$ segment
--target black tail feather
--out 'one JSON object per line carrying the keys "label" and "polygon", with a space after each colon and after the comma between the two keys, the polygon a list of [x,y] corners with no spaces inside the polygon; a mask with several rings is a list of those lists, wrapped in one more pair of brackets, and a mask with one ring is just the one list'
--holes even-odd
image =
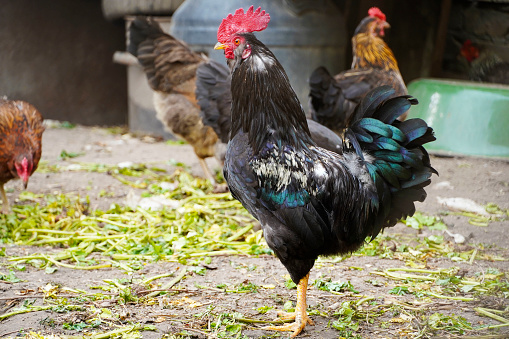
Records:
{"label": "black tail feather", "polygon": [[373,117],[387,124],[392,125],[395,120],[406,112],[410,109],[411,105],[419,104],[417,100],[409,96],[399,96],[401,97],[396,97],[388,100],[397,100],[401,102],[397,104],[388,104],[381,107],[377,110]]}
{"label": "black tail feather", "polygon": [[[423,145],[434,140],[433,130],[422,119],[412,119],[402,122],[395,119],[406,111],[418,101],[408,96],[402,96],[388,99],[393,93],[393,89],[385,86],[373,90],[366,95],[352,116],[351,125],[345,134],[361,158],[366,159],[366,166],[375,184],[378,198],[379,213],[375,217],[373,233],[373,238],[383,227],[392,226],[400,219],[413,214],[415,210],[414,201],[423,201],[426,196],[425,188],[430,182],[430,178],[433,173],[438,173],[431,166],[429,156]],[[370,158],[365,157],[364,152],[370,153]]]}
{"label": "black tail feather", "polygon": [[380,104],[389,98],[394,95],[395,91],[392,87],[388,86],[382,86],[377,88],[376,88],[367,93],[355,110],[348,122],[347,125],[350,126],[354,123],[363,118],[372,117],[375,112]]}

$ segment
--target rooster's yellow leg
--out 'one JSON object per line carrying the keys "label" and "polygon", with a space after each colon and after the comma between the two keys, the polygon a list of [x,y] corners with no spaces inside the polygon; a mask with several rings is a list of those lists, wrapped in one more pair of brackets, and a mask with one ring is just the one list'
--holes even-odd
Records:
{"label": "rooster's yellow leg", "polygon": [[308,317],[306,310],[307,308],[306,295],[308,283],[309,273],[300,280],[297,286],[297,304],[295,309],[295,313],[287,313],[283,315],[283,319],[295,319],[295,322],[286,325],[280,326],[272,326],[262,327],[266,330],[285,331],[293,331],[291,337],[293,338],[297,336],[304,328],[307,324],[314,325],[313,321]]}
{"label": "rooster's yellow leg", "polygon": [[213,186],[214,184],[215,186],[215,180],[208,167],[204,159],[200,158],[198,158],[199,161],[203,171],[205,175],[205,178],[210,180]]}
{"label": "rooster's yellow leg", "polygon": [[3,184],[0,184],[0,192],[2,200],[2,213],[7,214],[10,212],[9,205],[6,194],[4,189]]}

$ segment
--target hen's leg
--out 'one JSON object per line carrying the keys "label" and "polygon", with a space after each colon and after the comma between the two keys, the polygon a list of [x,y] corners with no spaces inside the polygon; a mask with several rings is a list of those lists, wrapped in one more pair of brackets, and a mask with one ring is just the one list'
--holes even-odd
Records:
{"label": "hen's leg", "polygon": [[211,181],[212,185],[215,185],[215,181],[213,176],[210,171],[204,159],[200,158],[198,158],[203,171],[207,180],[208,179]]}
{"label": "hen's leg", "polygon": [[7,214],[10,212],[9,204],[7,198],[4,188],[4,184],[0,184],[0,192],[2,199],[3,204],[2,205],[2,213]]}
{"label": "hen's leg", "polygon": [[306,311],[307,307],[306,296],[309,274],[309,273],[300,280],[297,286],[297,303],[294,315],[290,313],[291,314],[284,315],[283,319],[295,319],[296,322],[281,326],[272,326],[262,327],[266,330],[287,331],[294,331],[291,335],[292,338],[296,337],[304,328],[307,324],[314,325],[313,321],[308,317]]}

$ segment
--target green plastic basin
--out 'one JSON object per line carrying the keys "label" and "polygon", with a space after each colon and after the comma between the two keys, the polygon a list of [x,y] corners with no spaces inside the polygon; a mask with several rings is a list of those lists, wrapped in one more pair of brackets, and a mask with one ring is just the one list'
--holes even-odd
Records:
{"label": "green plastic basin", "polygon": [[418,79],[408,85],[408,93],[419,100],[419,104],[411,108],[408,118],[422,118],[434,129],[437,140],[425,146],[429,152],[455,155],[467,155],[493,157],[509,157],[509,86],[502,85],[478,83],[466,81],[427,79]]}

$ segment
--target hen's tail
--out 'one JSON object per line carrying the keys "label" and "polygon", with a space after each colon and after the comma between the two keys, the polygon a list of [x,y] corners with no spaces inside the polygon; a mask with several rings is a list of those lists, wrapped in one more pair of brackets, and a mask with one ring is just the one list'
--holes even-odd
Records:
{"label": "hen's tail", "polygon": [[158,37],[165,34],[157,22],[144,16],[139,16],[134,19],[129,28],[129,42],[127,47],[127,51],[133,55],[137,57],[144,53],[138,49],[144,44],[143,43],[148,41],[152,41]]}
{"label": "hen's tail", "polygon": [[334,77],[323,67],[318,67],[311,75],[309,80],[310,90],[310,100],[309,105],[312,118],[321,124],[337,132],[345,128],[352,113],[362,97],[373,87],[373,83],[379,78],[386,75],[372,70],[367,71],[349,70],[342,72]]}
{"label": "hen's tail", "polygon": [[203,60],[201,55],[192,51],[185,43],[164,32],[156,21],[150,18],[139,16],[134,19],[129,28],[129,42],[127,48],[128,52],[136,56],[146,74],[149,84],[153,90],[169,93],[176,87],[195,77],[196,69]]}
{"label": "hen's tail", "polygon": [[346,111],[343,107],[345,100],[343,92],[341,88],[335,84],[335,80],[327,70],[325,67],[318,67],[311,75],[309,79],[310,93],[310,101],[309,103],[312,119],[317,122],[329,128],[334,129],[338,127],[345,127],[346,118]]}
{"label": "hen's tail", "polygon": [[231,77],[229,69],[224,65],[211,60],[200,65],[196,73],[196,97],[201,110],[201,114],[204,124],[212,127],[223,143],[228,143],[230,131],[231,119]]}
{"label": "hen's tail", "polygon": [[[149,85],[154,90],[162,90],[164,85],[164,75],[160,64],[157,68],[156,62],[156,58],[161,53],[157,53],[157,48],[156,39],[162,38],[166,40],[165,44],[170,47],[175,39],[169,35],[165,34],[157,22],[150,18],[139,16],[134,19],[129,28],[129,42],[126,50],[133,55],[136,56],[143,69],[146,74]],[[171,48],[166,48],[167,53]]]}
{"label": "hen's tail", "polygon": [[373,230],[373,237],[377,235],[381,228],[394,225],[402,218],[412,215],[415,211],[414,201],[424,201],[426,194],[424,188],[429,185],[432,173],[439,174],[431,166],[429,156],[423,145],[435,140],[432,129],[422,119],[411,119],[401,122],[396,119],[418,101],[410,96],[402,96],[389,99],[394,93],[394,89],[388,86],[382,86],[371,91],[367,94],[349,120],[345,135],[361,158],[363,158],[366,166],[376,186],[379,212],[374,223],[379,228]]}

